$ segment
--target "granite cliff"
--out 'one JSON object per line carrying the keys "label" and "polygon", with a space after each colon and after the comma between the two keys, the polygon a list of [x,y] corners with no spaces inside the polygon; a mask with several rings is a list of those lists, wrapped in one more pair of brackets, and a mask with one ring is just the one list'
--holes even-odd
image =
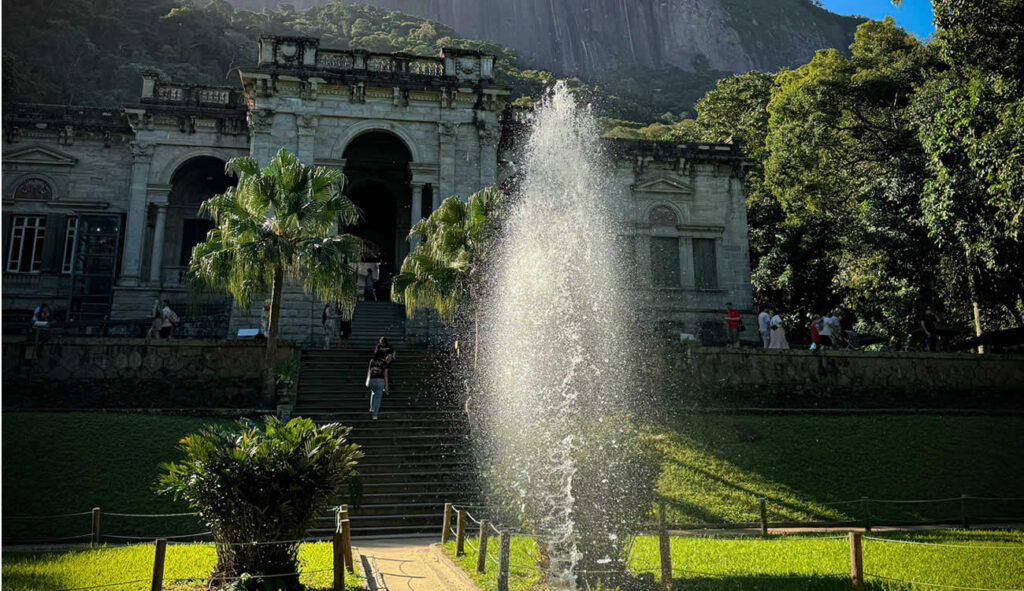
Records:
{"label": "granite cliff", "polygon": [[[438,21],[453,27],[462,37],[494,41],[518,51],[529,64],[563,74],[579,74],[632,65],[654,68],[673,66],[692,71],[710,69],[722,71],[774,70],[780,67],[805,63],[818,48],[847,48],[860,19],[839,16],[813,5],[810,0],[359,0],[364,3]],[[253,10],[278,6],[278,0],[230,0],[237,8]],[[328,0],[292,0],[288,3],[302,10]]]}

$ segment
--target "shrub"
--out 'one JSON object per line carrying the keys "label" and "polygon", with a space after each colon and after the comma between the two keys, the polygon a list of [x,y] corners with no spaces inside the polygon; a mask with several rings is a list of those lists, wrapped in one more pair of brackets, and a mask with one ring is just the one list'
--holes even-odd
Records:
{"label": "shrub", "polygon": [[357,445],[346,442],[351,429],[338,424],[317,426],[310,419],[296,418],[285,424],[274,417],[266,417],[262,426],[250,420],[241,420],[230,426],[209,426],[179,441],[186,457],[183,461],[162,465],[166,472],[160,479],[160,492],[185,499],[211,531],[217,543],[217,565],[210,578],[213,587],[246,573],[257,577],[238,581],[235,587],[249,589],[301,589],[297,575],[267,578],[260,575],[298,572],[298,543],[270,543],[304,538],[318,516],[329,508],[331,500],[355,475],[356,461],[363,456]]}

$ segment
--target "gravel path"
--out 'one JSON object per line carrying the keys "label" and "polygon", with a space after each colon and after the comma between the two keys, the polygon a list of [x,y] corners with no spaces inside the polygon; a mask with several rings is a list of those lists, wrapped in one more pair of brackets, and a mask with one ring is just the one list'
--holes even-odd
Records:
{"label": "gravel path", "polygon": [[479,591],[468,576],[445,557],[434,536],[391,539],[361,540],[355,545],[354,550],[366,576],[367,586],[371,591]]}

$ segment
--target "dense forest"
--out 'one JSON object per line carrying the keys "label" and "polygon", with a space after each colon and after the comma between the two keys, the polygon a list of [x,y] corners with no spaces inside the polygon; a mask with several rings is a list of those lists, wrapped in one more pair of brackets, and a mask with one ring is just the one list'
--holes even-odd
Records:
{"label": "dense forest", "polygon": [[803,66],[771,73],[753,72],[724,79],[696,105],[697,118],[646,125],[605,121],[610,136],[683,141],[741,141],[753,164],[746,181],[755,302],[788,315],[791,323],[805,328],[812,316],[838,307],[862,329],[892,337],[895,344],[905,345],[927,311],[961,334],[973,334],[975,320],[984,331],[1024,326],[1024,61],[1013,57],[1024,55],[1024,0],[997,0],[981,3],[952,0],[933,0],[937,34],[925,44],[887,19],[860,25],[849,55],[825,49]]}
{"label": "dense forest", "polygon": [[[492,43],[462,39],[450,27],[404,14],[366,6],[332,2],[300,12],[285,4],[275,10],[255,12],[234,9],[226,0],[190,3],[179,0],[77,0],[71,3],[52,0],[3,0],[3,101],[108,106],[137,102],[143,70],[155,70],[169,81],[207,85],[238,86],[238,69],[255,62],[257,36],[263,33],[320,37],[324,47],[389,52],[399,51],[435,57],[443,46],[480,49],[496,55],[499,82],[512,86],[515,96],[535,96],[552,77],[547,73],[527,68],[514,52]],[[655,92],[642,67],[609,72],[575,84],[600,98],[600,114],[634,120],[652,120],[666,111],[684,113],[726,73],[704,69],[694,73],[666,67],[650,73],[662,81]]]}

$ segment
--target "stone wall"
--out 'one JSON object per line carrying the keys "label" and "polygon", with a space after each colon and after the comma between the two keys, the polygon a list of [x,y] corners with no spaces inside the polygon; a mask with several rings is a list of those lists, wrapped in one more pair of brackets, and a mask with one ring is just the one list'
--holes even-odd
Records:
{"label": "stone wall", "polygon": [[665,365],[658,370],[666,397],[679,403],[712,407],[837,408],[1024,408],[1024,357],[1000,355],[853,352],[770,351],[759,349],[693,348],[671,345],[665,356]]}
{"label": "stone wall", "polygon": [[[271,408],[274,401],[261,397],[265,342],[254,341],[156,340],[113,338],[59,338],[35,344],[32,338],[4,337],[3,342],[3,408]],[[278,360],[297,359],[298,350],[292,342],[279,342]]]}

